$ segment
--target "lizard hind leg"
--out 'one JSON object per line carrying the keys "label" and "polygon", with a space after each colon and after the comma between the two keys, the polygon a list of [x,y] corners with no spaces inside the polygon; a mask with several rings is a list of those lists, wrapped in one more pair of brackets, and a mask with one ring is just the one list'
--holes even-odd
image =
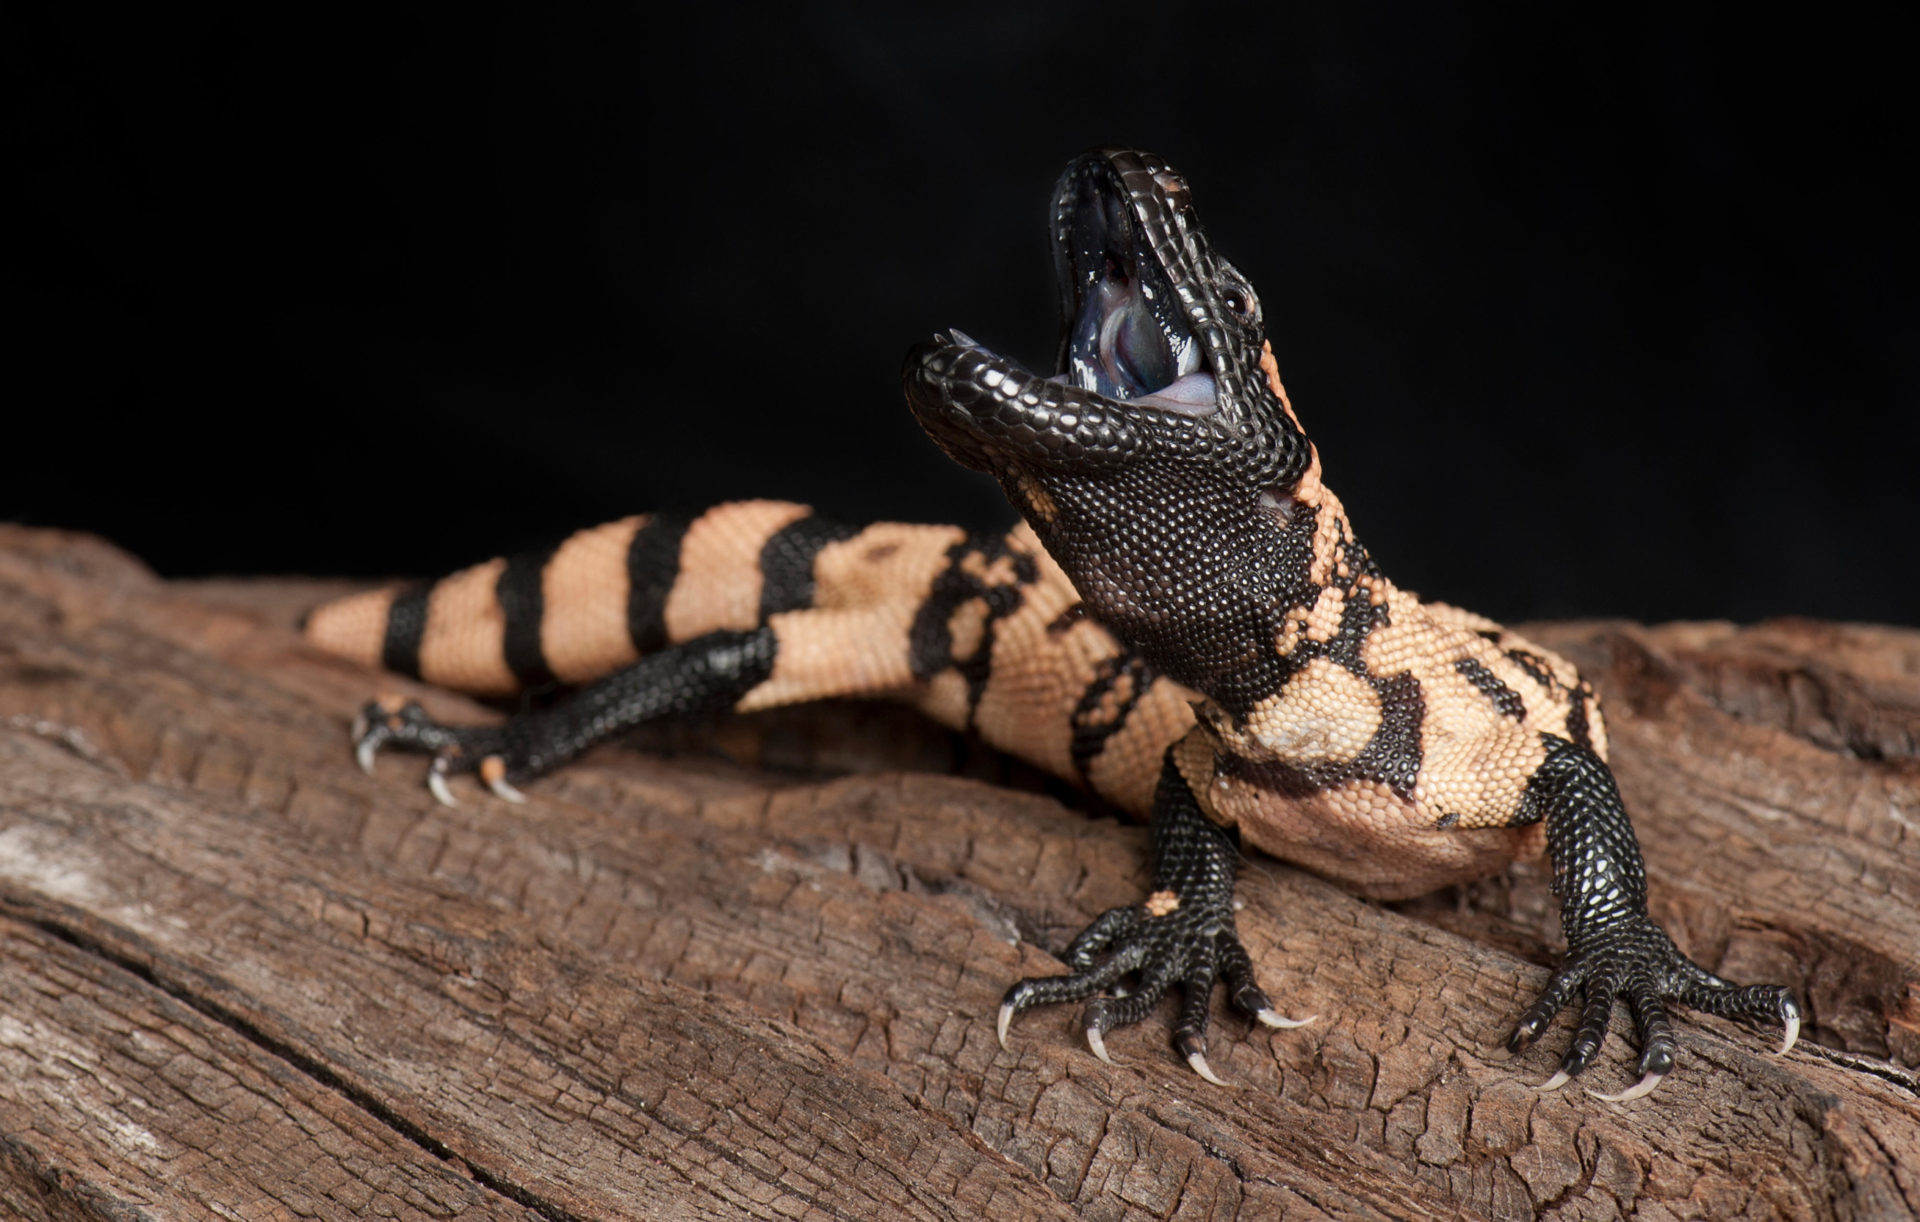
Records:
{"label": "lizard hind leg", "polygon": [[371,773],[378,750],[389,747],[432,755],[427,784],[439,801],[454,804],[447,776],[473,772],[498,796],[509,801],[524,800],[514,783],[551,772],[590,748],[644,723],[665,717],[700,715],[729,709],[772,673],[777,645],[772,630],[764,627],[746,631],[718,631],[654,652],[544,709],[522,713],[498,725],[452,726],[432,720],[418,704],[385,697],[369,702],[355,720],[351,739],[359,765]]}

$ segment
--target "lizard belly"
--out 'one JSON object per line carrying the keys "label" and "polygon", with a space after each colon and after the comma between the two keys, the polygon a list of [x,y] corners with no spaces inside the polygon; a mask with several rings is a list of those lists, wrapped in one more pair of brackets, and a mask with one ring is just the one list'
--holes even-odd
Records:
{"label": "lizard belly", "polygon": [[1238,826],[1244,842],[1272,855],[1306,867],[1373,899],[1402,899],[1494,874],[1518,857],[1537,855],[1544,847],[1544,826],[1502,827],[1443,825],[1430,806],[1398,795],[1382,782],[1353,780],[1311,794],[1293,795],[1261,776],[1258,766],[1243,770],[1223,769],[1216,773],[1209,792],[1209,804],[1220,822]]}
{"label": "lizard belly", "polygon": [[[1530,717],[1504,714],[1450,664],[1418,674],[1422,713],[1395,729],[1384,717],[1371,687],[1344,671],[1307,668],[1283,694],[1238,723],[1215,709],[1203,711],[1200,727],[1176,749],[1181,771],[1209,817],[1238,829],[1246,844],[1313,870],[1371,898],[1402,899],[1498,872],[1517,856],[1537,855],[1545,846],[1539,825],[1520,825],[1528,781],[1545,755],[1545,741]],[[1383,730],[1399,744],[1393,753],[1380,750]],[[1406,761],[1403,766],[1382,766],[1389,756]]]}

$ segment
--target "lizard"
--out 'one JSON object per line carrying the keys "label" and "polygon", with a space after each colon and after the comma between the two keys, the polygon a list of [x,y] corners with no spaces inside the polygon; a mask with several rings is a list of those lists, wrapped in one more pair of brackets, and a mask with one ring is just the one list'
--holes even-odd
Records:
{"label": "lizard", "polygon": [[1233,887],[1242,844],[1295,863],[1375,899],[1405,898],[1497,872],[1518,856],[1548,856],[1568,953],[1506,1041],[1517,1054],[1582,996],[1572,1041],[1543,1090],[1559,1089],[1595,1061],[1617,1003],[1627,1005],[1640,1048],[1637,1083],[1607,1100],[1643,1097],[1675,1066],[1671,1003],[1783,1031],[1782,1054],[1797,1040],[1802,1009],[1787,987],[1734,985],[1693,963],[1649,916],[1644,862],[1610,766],[1605,720],[1595,690],[1568,661],[1485,618],[1396,588],[1359,541],[1285,392],[1253,286],[1211,245],[1184,178],[1156,154],[1108,147],[1072,160],[1054,193],[1051,236],[1065,322],[1058,372],[1042,377],[953,330],[913,347],[902,371],[905,398],[918,423],[951,459],[996,478],[1024,520],[1004,536],[935,525],[841,523],[785,501],[732,502],[697,514],[645,514],[579,532],[546,553],[494,559],[435,582],[364,592],[315,609],[305,630],[321,647],[448,688],[494,696],[560,682],[578,691],[493,726],[448,726],[394,696],[368,702],[351,731],[355,755],[368,772],[385,746],[428,752],[433,794],[451,803],[450,775],[473,772],[500,798],[623,730],[653,719],[847,696],[894,698],[1068,779],[1150,824],[1151,894],[1098,916],[1064,951],[1067,974],[1015,981],[996,1016],[1002,1046],[1017,1013],[1037,1005],[1084,1002],[1083,1035],[1102,1060],[1108,1030],[1143,1020],[1176,985],[1183,994],[1172,1042],[1196,1074],[1219,1083],[1205,1056],[1211,997],[1223,985],[1234,1007],[1270,1027],[1294,1027],[1259,984],[1234,922]]}

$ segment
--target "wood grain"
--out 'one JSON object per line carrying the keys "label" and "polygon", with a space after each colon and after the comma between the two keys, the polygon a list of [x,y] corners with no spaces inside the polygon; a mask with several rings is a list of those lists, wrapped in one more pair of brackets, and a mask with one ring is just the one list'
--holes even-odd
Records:
{"label": "wood grain", "polygon": [[[1687,951],[1726,974],[1792,983],[1811,1010],[1807,1042],[1779,1059],[1768,1035],[1683,1013],[1680,1068],[1649,1100],[1607,1105],[1577,1087],[1542,1096],[1567,1023],[1515,1062],[1496,1050],[1556,956],[1553,905],[1537,863],[1464,890],[1383,908],[1264,857],[1246,865],[1241,925],[1262,977],[1287,1011],[1321,1018],[1298,1032],[1256,1032],[1220,1009],[1209,1057],[1233,1088],[1203,1084],[1170,1051],[1162,1022],[1112,1034],[1115,1068],[1088,1054],[1066,1009],[1023,1015],[1003,1053],[991,1030],[999,994],[1017,974],[1059,970],[1051,955],[1092,914],[1142,893],[1142,830],[1066,807],[1034,777],[889,710],[840,705],[649,734],[648,750],[604,749],[511,807],[468,787],[452,811],[430,801],[419,759],[385,758],[370,779],[347,756],[345,720],[370,692],[403,685],[311,651],[289,628],[315,583],[163,583],[95,539],[0,527],[0,1213],[31,1217],[999,1218],[1912,1217],[1920,1206],[1920,633],[1839,625],[1528,625],[1526,632],[1577,658],[1607,699],[1618,771],[1650,862],[1655,911]],[[1584,1083],[1615,1090],[1631,1079],[1631,1050],[1616,1038]],[[422,694],[444,716],[495,716],[454,696]],[[835,771],[954,765],[971,776]]]}

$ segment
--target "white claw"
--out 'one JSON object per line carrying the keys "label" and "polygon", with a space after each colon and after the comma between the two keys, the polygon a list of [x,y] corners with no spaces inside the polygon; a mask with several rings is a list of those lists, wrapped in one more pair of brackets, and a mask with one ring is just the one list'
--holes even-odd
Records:
{"label": "white claw", "polygon": [[363,713],[357,713],[352,721],[350,729],[350,740],[357,745],[364,738],[369,728],[369,722]]}
{"label": "white claw", "polygon": [[1611,1095],[1592,1092],[1594,1098],[1609,1102],[1627,1102],[1644,1096],[1652,1092],[1663,1080],[1664,1074],[1649,1072],[1635,1085],[1620,1093]]}
{"label": "white claw", "polygon": [[1317,1021],[1318,1014],[1302,1019],[1294,1019],[1283,1016],[1273,1009],[1269,1008],[1257,1012],[1255,1016],[1257,1020],[1267,1027],[1277,1029],[1288,1029],[1301,1027]]}
{"label": "white claw", "polygon": [[434,797],[445,806],[452,807],[458,805],[447,783],[445,774],[437,770],[429,770],[427,784]]}
{"label": "white claw", "polygon": [[1007,1039],[1011,1021],[1015,1013],[1015,1006],[1010,1002],[1004,1002],[1000,1008],[997,1019],[997,1035],[998,1041],[1003,1050],[1008,1050]]}
{"label": "white claw", "polygon": [[355,759],[361,769],[369,776],[373,775],[375,770],[376,745],[370,740],[362,741],[356,733]]}
{"label": "white claw", "polygon": [[1570,1075],[1562,1070],[1556,1072],[1550,1079],[1540,1085],[1537,1089],[1544,1093],[1558,1090],[1570,1080]]}
{"label": "white claw", "polygon": [[1801,1022],[1798,1014],[1793,1014],[1786,1020],[1782,1045],[1778,1050],[1778,1055],[1786,1055],[1795,1045],[1799,1036]]}
{"label": "white claw", "polygon": [[1202,1052],[1196,1050],[1188,1054],[1187,1061],[1192,1070],[1205,1080],[1215,1085],[1223,1087],[1230,1087],[1229,1083],[1221,1079],[1211,1070],[1210,1066]]}
{"label": "white claw", "polygon": [[487,781],[488,786],[496,796],[506,801],[514,803],[524,803],[528,800],[525,794],[514,787],[503,778],[495,778]]}
{"label": "white claw", "polygon": [[1090,1048],[1099,1059],[1111,1065],[1118,1065],[1108,1053],[1105,1046],[1103,1034],[1097,1027],[1089,1026],[1085,1032]]}

